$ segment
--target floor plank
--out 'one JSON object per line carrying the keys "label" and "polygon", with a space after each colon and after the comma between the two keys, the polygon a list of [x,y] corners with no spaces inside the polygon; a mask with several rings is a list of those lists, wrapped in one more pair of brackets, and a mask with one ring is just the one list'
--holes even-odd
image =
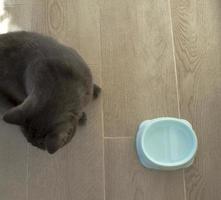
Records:
{"label": "floor plank", "polygon": [[[0,198],[7,200],[15,199],[22,200],[27,200],[27,168],[28,170],[27,161],[28,158],[27,153],[27,143],[19,128],[18,127],[7,124],[1,120],[0,123],[0,183]],[[0,0],[0,33],[6,32],[10,30],[15,30],[15,26],[10,23],[10,18],[5,7],[5,1]],[[0,107],[1,112],[0,117],[6,111],[5,106],[6,105]],[[24,10],[27,11],[27,9]],[[2,98],[1,101],[2,104]]]}
{"label": "floor plank", "polygon": [[[86,127],[79,127],[76,135],[70,144],[59,151],[59,152],[52,156],[35,148],[30,146],[29,159],[29,175],[28,179],[29,187],[29,198],[32,200],[38,199],[57,200],[69,200],[73,199],[78,200],[85,200],[89,199],[94,200],[103,200],[104,196],[103,164],[103,145],[101,117],[101,98],[87,107],[86,112],[88,116],[88,121]],[[97,82],[100,83],[100,67],[94,66],[90,66],[94,72]]]}
{"label": "floor plank", "polygon": [[105,186],[106,190],[106,200],[120,200],[124,199],[131,200],[144,200],[149,199],[172,200],[184,200],[184,194],[183,187],[182,174],[180,171],[172,172],[167,172],[151,171],[143,168],[138,162],[137,157],[135,153],[134,140],[132,139],[105,139],[105,162],[106,182]]}
{"label": "floor plank", "polygon": [[10,5],[7,0],[4,3],[3,10],[4,8],[4,14],[2,18],[5,21],[0,23],[0,31],[3,32],[8,32],[22,30],[30,31],[45,32],[45,5],[43,1],[38,1],[32,0],[34,1],[29,1],[29,3],[20,3],[16,4],[16,1],[10,2]]}
{"label": "floor plank", "polygon": [[26,177],[27,173],[27,143],[25,140],[18,127],[4,123],[1,119],[0,124],[1,129],[0,132],[0,198],[7,200],[15,199],[20,200],[26,200],[27,195],[27,181]]}
{"label": "floor plank", "polygon": [[138,123],[145,119],[148,119],[160,116],[177,116],[177,104],[176,87],[172,46],[171,25],[167,1],[161,0],[154,1],[136,0],[115,0],[109,1],[104,0],[100,2],[101,8],[102,58],[103,63],[102,67],[102,71],[104,94],[104,118],[105,136],[131,136],[135,134]]}
{"label": "floor plank", "polygon": [[195,0],[171,0],[173,24],[174,36],[178,74],[181,112],[181,116],[186,118],[193,123],[193,125],[196,130],[199,140],[199,148],[196,161],[193,167],[185,171],[185,175],[187,196],[187,200],[197,200],[220,199],[221,191],[220,192],[221,177],[217,174],[221,169],[221,158],[220,143],[221,139],[220,130],[221,108],[221,53],[221,39],[220,35],[221,25],[221,15],[220,11],[221,7],[221,2],[218,0],[205,0],[201,1]]}
{"label": "floor plank", "polygon": [[89,122],[88,122],[87,126],[79,130],[78,134],[73,142],[69,147],[68,164],[68,169],[70,189],[70,193],[71,199],[82,200],[89,200],[87,199],[96,200],[104,200],[104,188],[103,165],[103,140],[101,132],[102,128],[100,121],[101,121],[101,114],[99,110],[101,105],[99,101],[93,103],[92,106],[87,109],[88,118]]}
{"label": "floor plank", "polygon": [[4,2],[5,6],[16,6],[14,5],[18,6],[21,5],[34,4],[32,3],[36,4],[44,2],[46,0],[0,0],[0,2]]}
{"label": "floor plank", "polygon": [[[71,144],[61,150],[52,156],[35,148],[30,145],[28,146],[27,195],[28,199],[67,200],[73,199],[78,200],[104,200],[103,159],[103,154],[102,109],[101,97],[98,101],[92,103],[86,110],[88,114],[88,122],[87,127],[79,128],[76,135]],[[63,43],[76,48],[90,66],[93,72],[96,82],[101,85],[100,33],[99,12],[99,8],[96,1],[84,0],[69,0],[61,1],[51,0],[38,2],[34,0],[28,3],[20,0],[18,1],[11,1],[5,8],[8,16],[10,16],[10,26],[15,25],[20,29],[40,32],[54,37]],[[6,199],[4,200],[10,200],[11,198]]]}
{"label": "floor plank", "polygon": [[97,0],[93,1],[85,0],[67,0],[63,1],[49,0],[45,2],[46,12],[46,18],[45,22],[46,28],[44,33],[53,36],[57,38],[65,44],[69,46],[73,47],[78,50],[80,54],[84,57],[88,64],[95,65],[100,65],[101,61],[100,52],[100,17],[99,8]]}
{"label": "floor plank", "polygon": [[[0,193],[0,198],[7,200],[15,199],[22,200],[27,200],[28,190],[27,179],[28,167],[27,162],[28,158],[27,149],[27,143],[23,135],[18,127],[4,123],[1,119],[0,124],[1,129],[0,134]],[[0,31],[1,33],[9,31],[19,29],[15,25],[10,23],[11,21],[10,16],[5,7],[5,1],[0,0]],[[30,12],[28,6],[24,6],[24,10],[19,9],[22,7],[17,7],[17,13],[23,13],[20,19],[28,13]],[[1,106],[1,116],[6,110],[4,106]],[[27,26],[29,24],[25,23]]]}

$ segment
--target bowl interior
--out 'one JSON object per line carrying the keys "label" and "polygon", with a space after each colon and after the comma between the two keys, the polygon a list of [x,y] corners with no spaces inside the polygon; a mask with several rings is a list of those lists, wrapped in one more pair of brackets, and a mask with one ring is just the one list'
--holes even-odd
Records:
{"label": "bowl interior", "polygon": [[146,155],[153,161],[167,165],[172,165],[183,161],[187,159],[191,159],[193,155],[191,154],[195,153],[196,143],[193,131],[189,127],[182,123],[178,121],[168,120],[163,121],[159,121],[151,124],[149,128],[145,131],[142,142],[142,147]]}

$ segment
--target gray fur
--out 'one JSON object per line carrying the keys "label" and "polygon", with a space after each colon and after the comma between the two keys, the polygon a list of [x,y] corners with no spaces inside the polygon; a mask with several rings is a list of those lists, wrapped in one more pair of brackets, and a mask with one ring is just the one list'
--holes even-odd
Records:
{"label": "gray fur", "polygon": [[10,109],[4,114],[3,119],[7,122],[21,126],[23,132],[28,141],[32,144],[42,149],[46,149],[49,153],[53,153],[66,144],[71,141],[77,128],[78,123],[84,124],[86,120],[86,114],[82,112],[84,108],[92,99],[97,97],[100,92],[100,88],[93,84],[92,75],[87,65],[76,51],[59,43],[52,38],[35,33],[27,32],[22,31],[4,34],[0,34],[0,94],[11,103]]}

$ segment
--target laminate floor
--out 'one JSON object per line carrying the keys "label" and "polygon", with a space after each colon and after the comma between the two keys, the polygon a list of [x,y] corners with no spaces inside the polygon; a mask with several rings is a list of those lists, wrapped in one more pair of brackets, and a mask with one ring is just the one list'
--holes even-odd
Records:
{"label": "laminate floor", "polygon": [[[142,200],[219,200],[221,195],[221,136],[220,132],[221,124],[221,0],[156,0],[152,1],[142,0],[0,0],[0,33],[18,30],[36,31],[56,38],[63,43],[76,49],[84,58],[92,70],[96,82],[102,86],[102,94],[98,101],[94,102],[87,107],[88,119],[87,126],[79,128],[75,137],[71,143],[54,155],[49,155],[28,144],[17,127],[9,125],[0,120],[0,199],[5,200]],[[185,170],[180,170],[173,172],[157,172],[144,169],[138,162],[134,145],[134,140],[138,124],[143,120],[162,116],[186,118],[192,123],[199,140],[199,149],[193,166]]]}

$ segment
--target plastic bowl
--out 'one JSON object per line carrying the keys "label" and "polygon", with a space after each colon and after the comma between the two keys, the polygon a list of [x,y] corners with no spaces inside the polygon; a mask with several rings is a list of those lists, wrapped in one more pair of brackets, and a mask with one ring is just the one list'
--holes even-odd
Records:
{"label": "plastic bowl", "polygon": [[156,118],[158,119],[149,120],[142,122],[139,127],[136,139],[136,143],[137,153],[140,161],[144,167],[152,169],[165,170],[172,170],[189,167],[193,162],[197,149],[197,138],[195,133],[191,125],[188,121],[182,119],[172,118]]}

